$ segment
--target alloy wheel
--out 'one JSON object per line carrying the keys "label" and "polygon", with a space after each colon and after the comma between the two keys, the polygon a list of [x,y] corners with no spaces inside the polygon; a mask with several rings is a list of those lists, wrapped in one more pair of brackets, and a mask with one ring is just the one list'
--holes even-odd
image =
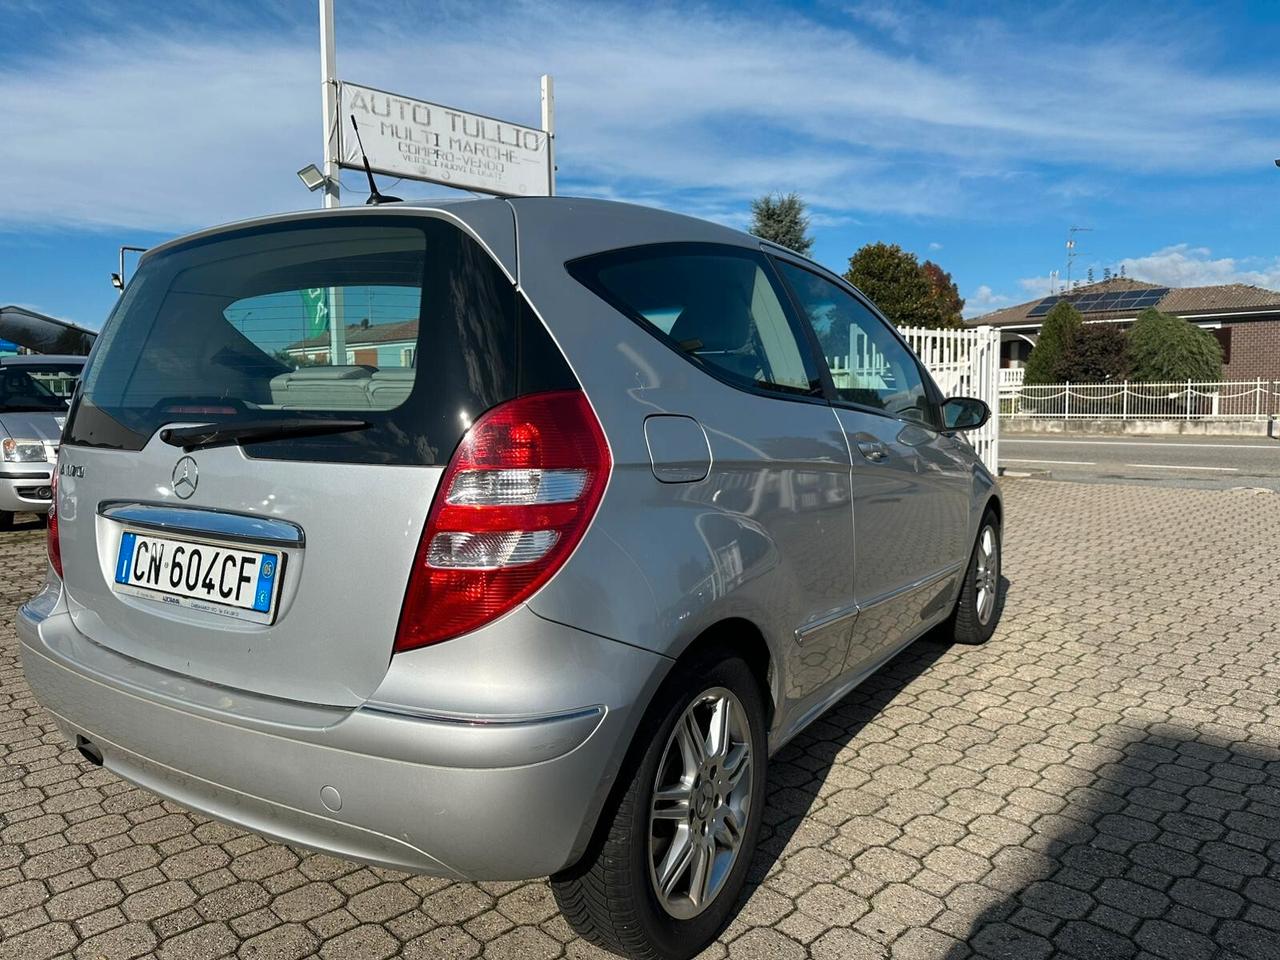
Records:
{"label": "alloy wheel", "polygon": [[999,573],[999,544],[993,527],[988,525],[983,527],[979,540],[977,555],[977,562],[974,587],[976,592],[975,609],[979,622],[985,626],[991,619],[996,607]]}
{"label": "alloy wheel", "polygon": [[715,687],[702,692],[683,712],[668,739],[656,774],[650,809],[649,826],[650,881],[658,900],[667,913],[678,919],[689,919],[703,913],[723,888],[739,856],[749,816],[753,777],[750,730],[745,711],[737,697],[727,688]]}

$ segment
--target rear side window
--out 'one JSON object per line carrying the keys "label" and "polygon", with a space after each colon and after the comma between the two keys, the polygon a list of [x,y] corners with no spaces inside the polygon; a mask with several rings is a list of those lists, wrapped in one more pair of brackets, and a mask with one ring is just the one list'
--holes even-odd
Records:
{"label": "rear side window", "polygon": [[574,387],[576,383],[548,335],[501,270],[474,240],[445,220],[384,217],[319,218],[220,234],[161,252],[143,263],[102,334],[67,429],[68,443],[138,450],[165,424],[299,417],[365,420],[370,426],[358,431],[246,444],[251,457],[431,465],[445,462],[471,422],[490,407],[527,391]]}
{"label": "rear side window", "polygon": [[673,244],[630,249],[582,259],[568,264],[570,273],[617,309],[631,317],[679,351],[715,375],[735,385],[803,395],[820,394],[820,379],[805,337],[783,307],[783,297],[766,259],[749,250],[700,244]]}

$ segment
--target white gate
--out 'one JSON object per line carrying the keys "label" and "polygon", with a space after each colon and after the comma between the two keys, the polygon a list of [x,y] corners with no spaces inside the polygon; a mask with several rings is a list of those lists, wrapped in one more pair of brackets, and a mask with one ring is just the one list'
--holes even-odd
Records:
{"label": "white gate", "polygon": [[963,434],[972,443],[986,466],[994,475],[998,468],[999,413],[1000,407],[1000,335],[998,329],[988,326],[964,329],[934,329],[918,327],[902,327],[899,331],[926,367],[945,396],[968,396],[983,400],[991,410],[991,418],[981,429]]}

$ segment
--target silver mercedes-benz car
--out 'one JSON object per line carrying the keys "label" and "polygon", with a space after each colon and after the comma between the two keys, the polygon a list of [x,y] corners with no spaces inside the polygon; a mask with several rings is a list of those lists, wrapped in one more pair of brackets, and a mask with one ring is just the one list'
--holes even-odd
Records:
{"label": "silver mercedes-benz car", "polygon": [[686,958],[706,946],[733,914],[765,813],[767,757],[923,632],[936,627],[965,644],[986,641],[998,620],[1002,504],[997,485],[962,434],[991,415],[979,400],[944,397],[896,332],[858,291],[808,259],[725,227],[656,210],[593,200],[549,198],[334,210],[273,217],[202,232],[149,250],[98,339],[64,431],[50,531],[48,584],[18,612],[24,669],[35,693],[88,760],[190,808],[284,841],[375,864],[458,879],[550,878],[565,918],[587,939],[632,958]]}
{"label": "silver mercedes-benz car", "polygon": [[46,513],[50,507],[52,476],[58,450],[59,437],[66,418],[69,400],[84,363],[83,356],[20,355],[0,357],[0,530],[9,529],[17,513]]}

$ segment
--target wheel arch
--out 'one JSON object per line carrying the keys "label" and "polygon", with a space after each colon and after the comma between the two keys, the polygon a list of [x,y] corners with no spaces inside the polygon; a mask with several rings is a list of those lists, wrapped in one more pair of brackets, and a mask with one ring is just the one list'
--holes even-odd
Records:
{"label": "wheel arch", "polygon": [[677,658],[673,670],[709,649],[717,646],[740,656],[747,664],[763,693],[767,711],[766,728],[770,729],[778,711],[780,682],[774,655],[761,629],[752,621],[744,617],[734,616],[719,620],[706,627],[686,645]]}
{"label": "wheel arch", "polygon": [[989,510],[995,514],[996,520],[1003,525],[1003,505],[1002,500],[998,494],[992,492],[987,499],[982,512],[984,514]]}

